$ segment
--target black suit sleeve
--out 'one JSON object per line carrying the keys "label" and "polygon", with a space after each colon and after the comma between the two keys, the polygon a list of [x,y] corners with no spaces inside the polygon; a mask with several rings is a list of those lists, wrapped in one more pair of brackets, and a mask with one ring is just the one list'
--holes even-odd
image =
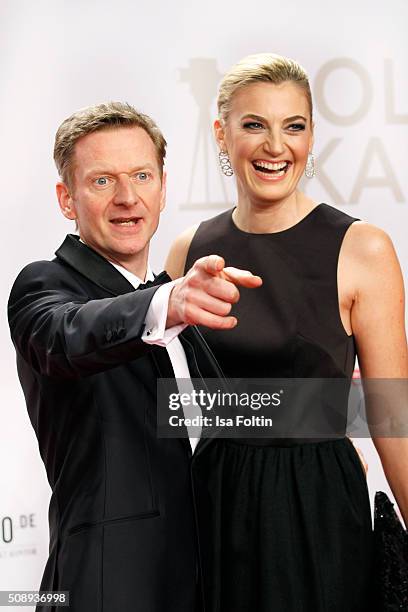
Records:
{"label": "black suit sleeve", "polygon": [[158,286],[109,298],[89,299],[84,288],[71,275],[68,269],[54,262],[45,261],[33,263],[24,268],[14,283],[9,300],[8,313],[12,339],[18,352],[38,373],[59,378],[76,378],[96,373],[135,359],[151,351],[152,347],[141,340],[146,314],[153,296]]}

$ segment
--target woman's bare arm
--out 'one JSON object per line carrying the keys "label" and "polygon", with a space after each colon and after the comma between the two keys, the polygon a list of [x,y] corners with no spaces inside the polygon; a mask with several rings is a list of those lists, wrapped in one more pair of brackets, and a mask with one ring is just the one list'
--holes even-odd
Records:
{"label": "woman's bare arm", "polygon": [[186,230],[176,238],[171,247],[165,264],[165,269],[171,278],[174,279],[184,276],[184,272],[186,260],[189,248],[193,238],[198,228],[198,224],[191,227]]}
{"label": "woman's bare arm", "polygon": [[[353,262],[352,278],[355,289],[351,309],[351,323],[356,342],[360,369],[363,379],[405,379],[405,389],[408,376],[408,353],[405,326],[405,305],[403,275],[392,242],[388,235],[380,229],[365,223],[354,223],[345,236],[347,261]],[[385,474],[406,523],[408,527],[408,439],[401,431],[401,437],[397,437],[398,431],[389,433],[396,437],[373,437],[373,441],[379,454]],[[408,406],[404,406],[405,415],[399,415],[408,422]],[[387,389],[387,381],[383,389]]]}

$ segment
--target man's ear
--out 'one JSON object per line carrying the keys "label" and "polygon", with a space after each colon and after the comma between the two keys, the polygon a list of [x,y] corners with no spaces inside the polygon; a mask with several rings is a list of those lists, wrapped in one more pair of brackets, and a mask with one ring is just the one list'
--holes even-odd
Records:
{"label": "man's ear", "polygon": [[162,212],[165,207],[166,201],[167,178],[167,173],[163,169],[163,173],[161,181],[161,185],[160,206],[160,212]]}
{"label": "man's ear", "polygon": [[225,130],[220,120],[216,119],[214,122],[214,130],[215,138],[219,147],[221,151],[227,151],[226,145],[225,142]]}
{"label": "man's ear", "polygon": [[57,182],[56,189],[57,197],[62,214],[68,219],[72,220],[76,220],[77,216],[73,200],[70,194],[70,190],[66,184],[62,182]]}

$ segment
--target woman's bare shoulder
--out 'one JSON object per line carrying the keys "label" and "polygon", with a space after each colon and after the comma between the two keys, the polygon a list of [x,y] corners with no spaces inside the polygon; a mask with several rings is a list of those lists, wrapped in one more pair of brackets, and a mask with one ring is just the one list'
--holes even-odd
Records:
{"label": "woman's bare shoulder", "polygon": [[165,269],[172,279],[174,279],[183,276],[188,252],[192,241],[200,224],[196,224],[183,232],[177,237],[171,246],[165,265]]}
{"label": "woman's bare shoulder", "polygon": [[367,257],[374,257],[389,256],[395,253],[392,241],[389,235],[383,229],[364,221],[359,220],[352,223],[345,235],[344,244],[348,251],[353,254],[364,262]]}
{"label": "woman's bare shoulder", "polygon": [[346,233],[343,244],[342,251],[348,266],[349,273],[354,279],[357,287],[363,284],[380,282],[385,276],[394,276],[396,280],[401,277],[401,270],[397,255],[392,241],[387,232],[380,228],[364,221],[356,221],[351,225]]}

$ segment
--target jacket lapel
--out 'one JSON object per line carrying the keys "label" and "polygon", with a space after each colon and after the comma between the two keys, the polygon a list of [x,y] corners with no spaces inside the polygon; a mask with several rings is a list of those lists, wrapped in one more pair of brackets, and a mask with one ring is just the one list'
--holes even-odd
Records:
{"label": "jacket lapel", "polygon": [[[62,260],[84,276],[93,283],[112,295],[121,295],[135,290],[132,284],[112,265],[107,260],[92,249],[80,241],[78,236],[69,234],[56,252],[57,257]],[[161,273],[156,281],[163,283],[171,281],[171,278],[165,273]]]}
{"label": "jacket lapel", "polygon": [[[69,234],[56,252],[56,256],[103,290],[113,296],[121,295],[135,290],[134,286],[112,265],[103,257],[79,240],[79,236]],[[174,378],[174,372],[166,348],[155,346],[149,354],[156,372],[156,377],[165,378]],[[172,280],[167,273],[163,272],[156,277],[157,284],[163,284]],[[181,438],[180,440],[184,447],[191,451],[189,440],[185,438]],[[190,359],[188,358],[189,365],[190,367]]]}
{"label": "jacket lapel", "polygon": [[[179,337],[186,354],[190,371],[191,377],[199,379],[201,386],[207,389],[205,382],[205,378],[215,378],[219,383],[219,387],[227,391],[227,382],[223,373],[214,355],[197,326],[189,326],[181,333]],[[224,428],[220,427],[216,428],[212,427],[209,433],[210,437],[201,437],[195,449],[192,459],[195,460],[214,439],[221,436]]]}
{"label": "jacket lapel", "polygon": [[[62,244],[56,252],[56,256],[112,296],[128,293],[135,290],[132,284],[112,265],[103,257],[79,240],[79,236],[68,234]],[[225,379],[222,371],[204,338],[196,326],[189,326],[178,336],[185,351],[190,372],[192,378],[221,378],[221,384],[225,384]],[[150,354],[158,376],[162,378],[174,378],[174,372],[167,351],[160,347],[154,347]],[[193,458],[197,455],[214,439],[210,438],[201,438],[195,450]],[[164,283],[172,280],[164,271],[156,278],[157,282]],[[188,439],[182,437],[180,440],[184,446],[190,448]],[[214,437],[218,436],[220,432],[215,430]]]}

